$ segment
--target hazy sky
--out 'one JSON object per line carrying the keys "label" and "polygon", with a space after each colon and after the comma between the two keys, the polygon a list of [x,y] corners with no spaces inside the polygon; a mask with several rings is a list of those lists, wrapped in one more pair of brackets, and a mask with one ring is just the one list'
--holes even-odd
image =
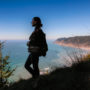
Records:
{"label": "hazy sky", "polygon": [[90,0],[0,0],[0,39],[6,39],[4,40],[11,39],[28,39],[29,36],[34,29],[31,25],[31,21],[33,17],[38,16],[41,18],[43,25],[42,30],[46,33],[47,39],[56,39],[59,37],[65,37],[81,35],[90,35]]}

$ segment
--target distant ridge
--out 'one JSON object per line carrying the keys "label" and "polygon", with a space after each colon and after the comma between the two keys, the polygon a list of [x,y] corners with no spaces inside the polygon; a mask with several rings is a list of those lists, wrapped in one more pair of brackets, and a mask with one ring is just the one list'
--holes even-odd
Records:
{"label": "distant ridge", "polygon": [[61,45],[65,46],[76,47],[77,49],[77,47],[85,49],[90,49],[90,36],[75,36],[75,37],[61,38],[57,38],[59,39],[55,40],[55,43]]}

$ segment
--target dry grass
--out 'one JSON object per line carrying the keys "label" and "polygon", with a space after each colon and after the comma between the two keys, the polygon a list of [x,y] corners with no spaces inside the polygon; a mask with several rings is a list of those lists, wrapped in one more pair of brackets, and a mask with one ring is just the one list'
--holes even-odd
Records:
{"label": "dry grass", "polygon": [[[0,89],[1,90],[7,89],[8,90],[90,90],[90,54],[86,55],[85,55],[82,57],[74,56],[74,57],[73,61],[75,59],[77,60],[73,62],[71,67],[58,68],[50,73],[51,74],[46,75],[42,75],[39,77],[38,86],[35,88],[33,88],[33,84],[32,84],[34,79],[33,78],[26,80],[20,80],[19,82],[15,83],[7,88],[4,88]],[[71,59],[73,58],[71,57],[70,57]]]}

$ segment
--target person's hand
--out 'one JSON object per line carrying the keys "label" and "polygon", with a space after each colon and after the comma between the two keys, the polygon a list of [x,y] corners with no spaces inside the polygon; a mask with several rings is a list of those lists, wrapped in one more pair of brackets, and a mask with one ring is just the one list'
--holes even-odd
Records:
{"label": "person's hand", "polygon": [[35,53],[39,52],[38,53],[40,52],[40,48],[38,47],[28,47],[28,52],[37,52]]}

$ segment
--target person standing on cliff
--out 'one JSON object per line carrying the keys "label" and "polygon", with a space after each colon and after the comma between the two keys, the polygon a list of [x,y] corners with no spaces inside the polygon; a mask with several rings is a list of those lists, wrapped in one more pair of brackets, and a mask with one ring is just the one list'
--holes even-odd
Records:
{"label": "person standing on cliff", "polygon": [[[29,55],[26,61],[24,66],[26,69],[27,70],[28,70],[31,75],[32,73],[32,77],[35,78],[39,77],[40,74],[38,65],[39,61],[39,56],[46,56],[46,52],[48,51],[48,46],[46,40],[46,34],[42,31],[41,26],[42,28],[42,24],[41,21],[39,17],[34,17],[32,20],[32,26],[35,27],[35,28],[30,37],[29,36],[29,41],[27,43]],[[29,66],[32,64],[33,66],[33,68]]]}

